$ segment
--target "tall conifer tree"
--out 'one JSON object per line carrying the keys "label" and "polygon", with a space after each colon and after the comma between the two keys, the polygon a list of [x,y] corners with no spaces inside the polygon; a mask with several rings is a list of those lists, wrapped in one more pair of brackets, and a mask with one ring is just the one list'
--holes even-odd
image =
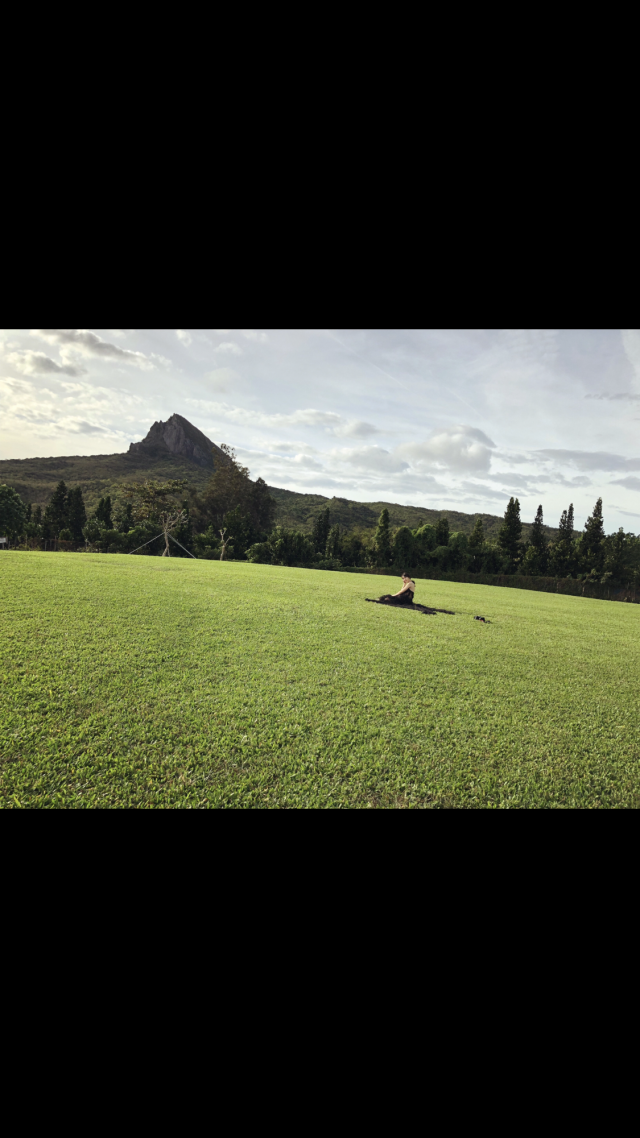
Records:
{"label": "tall conifer tree", "polygon": [[68,496],[67,490],[65,482],[61,480],[52,494],[49,502],[45,510],[45,519],[53,535],[57,537],[61,529],[67,528],[69,523]]}
{"label": "tall conifer tree", "polygon": [[583,570],[587,572],[594,571],[598,573],[603,573],[604,555],[604,528],[602,508],[602,499],[598,498],[592,514],[587,520],[580,546],[580,557]]}
{"label": "tall conifer tree", "polygon": [[112,508],[110,495],[100,499],[98,506],[95,511],[94,517],[104,526],[104,528],[109,530],[113,528],[112,515]]}
{"label": "tall conifer tree", "polygon": [[378,565],[383,566],[388,566],[391,561],[391,546],[390,531],[389,512],[386,506],[381,513],[377,526],[374,539],[374,546]]}
{"label": "tall conifer tree", "polygon": [[72,535],[72,540],[80,543],[83,539],[83,528],[87,520],[87,516],[81,488],[77,487],[68,492],[68,525]]}
{"label": "tall conifer tree", "polygon": [[504,521],[499,532],[498,542],[503,552],[508,559],[507,572],[514,572],[518,562],[521,548],[519,544],[522,532],[522,524],[520,514],[520,504],[517,498],[511,497],[504,516]]}
{"label": "tall conifer tree", "polygon": [[559,532],[557,540],[551,548],[550,558],[551,570],[558,577],[570,577],[575,571],[574,534],[574,507],[572,502],[567,510],[563,510],[558,527]]}
{"label": "tall conifer tree", "polygon": [[440,518],[436,524],[436,542],[437,546],[448,546],[449,542],[449,522],[448,518]]}
{"label": "tall conifer tree", "polygon": [[482,517],[478,516],[468,542],[469,550],[472,556],[472,561],[470,567],[472,572],[479,572],[482,567],[482,560],[485,544],[485,538]]}
{"label": "tall conifer tree", "polygon": [[329,506],[325,506],[316,517],[314,521],[313,532],[313,541],[316,553],[324,556],[326,551],[327,541],[331,527]]}

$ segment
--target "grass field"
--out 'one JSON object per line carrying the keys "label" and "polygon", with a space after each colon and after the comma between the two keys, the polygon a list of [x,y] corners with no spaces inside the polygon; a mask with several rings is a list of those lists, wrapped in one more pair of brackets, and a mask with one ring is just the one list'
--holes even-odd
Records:
{"label": "grass field", "polygon": [[[0,803],[6,807],[631,807],[640,806],[640,606],[482,586],[418,581],[416,600],[456,611],[456,616],[428,616],[365,603],[363,599],[399,587],[392,578],[216,562],[124,556],[8,552],[0,555],[1,626]],[[492,621],[486,625],[472,619],[477,612]]]}

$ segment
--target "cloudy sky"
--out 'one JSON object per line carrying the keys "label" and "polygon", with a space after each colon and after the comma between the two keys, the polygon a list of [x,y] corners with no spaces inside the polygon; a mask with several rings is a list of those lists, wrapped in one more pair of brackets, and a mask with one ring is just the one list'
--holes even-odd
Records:
{"label": "cloudy sky", "polygon": [[152,422],[180,412],[215,441],[232,444],[254,478],[260,476],[272,485],[365,501],[375,500],[502,514],[510,495],[519,496],[524,520],[531,520],[540,501],[548,524],[556,525],[561,511],[573,500],[580,527],[599,496],[604,500],[606,529],[640,530],[640,332],[636,330],[139,330],[7,330],[0,332],[0,458],[106,453],[126,450],[130,442],[143,438]]}

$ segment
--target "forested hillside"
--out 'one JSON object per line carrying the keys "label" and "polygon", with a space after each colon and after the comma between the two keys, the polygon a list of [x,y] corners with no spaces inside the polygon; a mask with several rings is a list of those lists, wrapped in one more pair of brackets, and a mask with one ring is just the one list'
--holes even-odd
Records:
{"label": "forested hillside", "polygon": [[[277,503],[276,524],[310,533],[320,510],[329,505],[332,522],[339,525],[347,531],[375,529],[381,511],[386,507],[389,512],[389,520],[392,527],[407,526],[413,529],[428,523],[435,526],[440,518],[449,518],[450,529],[470,535],[473,531],[477,516],[482,518],[486,539],[496,540],[504,517],[483,513],[468,514],[449,509],[438,510],[381,501],[364,503],[336,497],[330,498],[317,494],[300,493],[270,486],[269,491]],[[545,526],[545,531],[551,539],[557,535],[556,529]],[[523,536],[527,538],[532,523],[523,523]]]}

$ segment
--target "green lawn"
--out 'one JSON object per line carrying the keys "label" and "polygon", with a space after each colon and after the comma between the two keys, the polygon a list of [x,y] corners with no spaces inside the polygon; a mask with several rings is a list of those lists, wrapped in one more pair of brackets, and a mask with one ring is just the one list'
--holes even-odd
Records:
{"label": "green lawn", "polygon": [[[417,599],[457,614],[428,616],[365,603],[363,598],[398,588],[395,578],[215,562],[115,555],[12,553],[0,554],[1,635],[0,802],[5,806],[123,807],[636,807],[640,805],[640,606],[484,586],[418,581]],[[477,612],[492,621],[487,626],[472,619]]]}

